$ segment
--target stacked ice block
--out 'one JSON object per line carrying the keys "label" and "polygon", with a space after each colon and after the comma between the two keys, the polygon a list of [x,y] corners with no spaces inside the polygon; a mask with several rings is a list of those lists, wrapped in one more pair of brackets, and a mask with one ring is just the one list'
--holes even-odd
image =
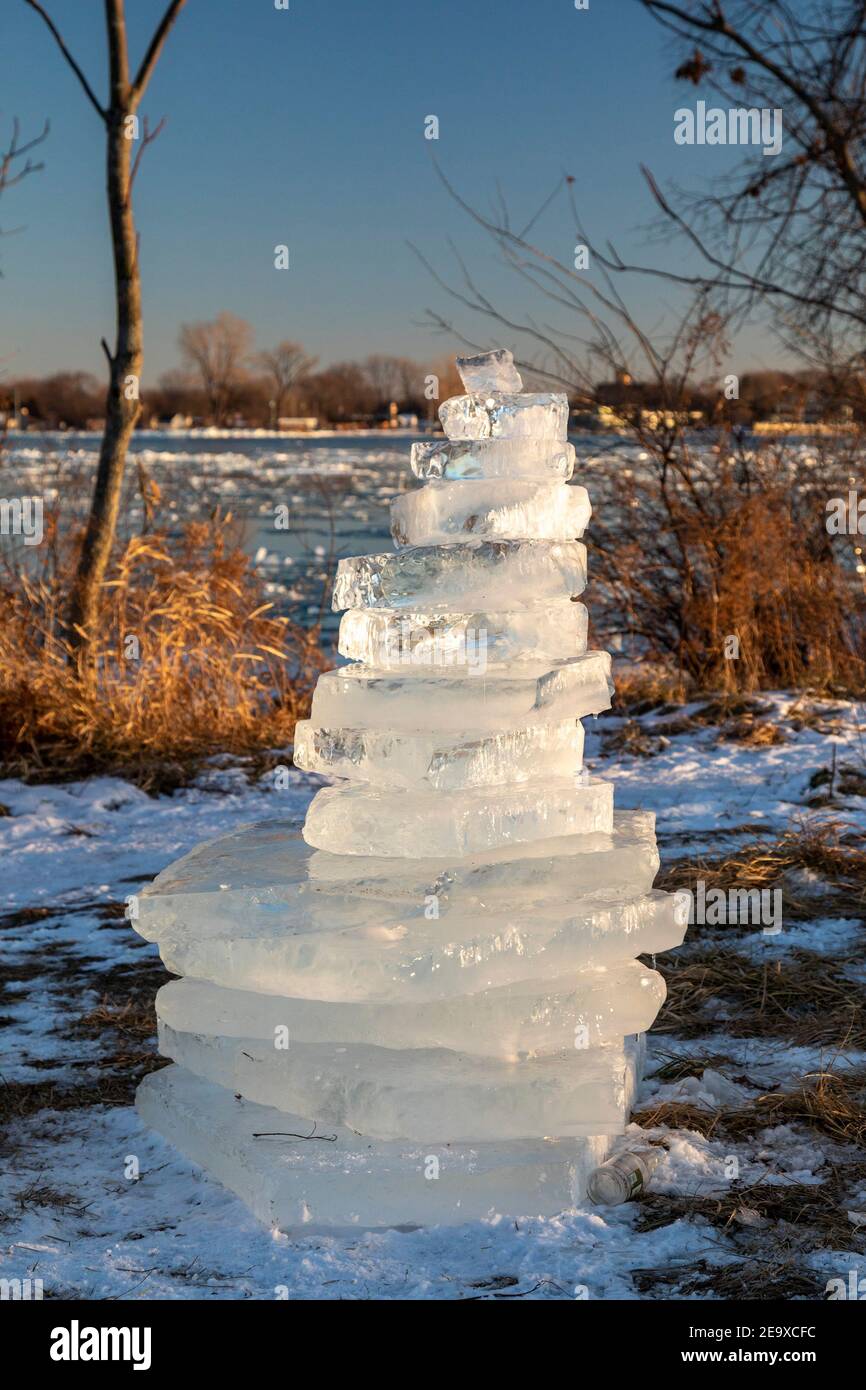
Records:
{"label": "stacked ice block", "polygon": [[391,504],[395,552],[341,561],[334,589],[345,665],[320,679],[309,719],[296,728],[295,763],[339,780],[313,797],[301,838],[290,824],[270,821],[205,844],[165,871],[139,898],[136,926],[180,978],[158,994],[160,1047],[175,1064],[145,1079],[137,1098],[144,1119],[244,1199],[260,1218],[280,1227],[370,1227],[463,1221],[496,1213],[549,1216],[581,1199],[588,1174],[624,1127],[640,1064],[640,1039],[665,997],[662,979],[636,957],[680,944],[686,923],[675,897],[651,890],[658,863],[652,816],[613,812],[612,788],[583,770],[583,719],[610,704],[609,657],[586,649],[585,550],[579,539],[591,513],[585,488],[568,484],[574,466],[565,396],[525,392],[509,353],[498,351],[457,362],[467,391],[439,410],[447,439],[412,446],[412,469],[424,484]]}

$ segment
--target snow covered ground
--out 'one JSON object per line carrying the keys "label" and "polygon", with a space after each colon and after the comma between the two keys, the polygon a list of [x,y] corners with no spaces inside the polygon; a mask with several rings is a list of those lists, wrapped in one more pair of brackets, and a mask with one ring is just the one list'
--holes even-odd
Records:
{"label": "snow covered ground", "polygon": [[[828,1174],[852,1163],[839,1200],[841,1235],[836,1245],[810,1242],[789,1214],[772,1225],[773,1241],[791,1255],[792,1292],[806,1295],[866,1264],[863,1236],[847,1213],[866,1211],[866,1165],[851,1147],[798,1121],[759,1126],[735,1140],[689,1127],[656,1126],[648,1134],[666,1146],[648,1201],[611,1209],[585,1207],[550,1221],[494,1219],[457,1228],[357,1236],[349,1241],[319,1237],[293,1239],[261,1228],[238,1201],[141,1126],[131,1105],[132,1083],[154,1060],[146,1005],[164,977],[154,949],[135,935],[121,914],[125,897],[196,842],[258,818],[303,815],[314,783],[298,772],[278,791],[270,773],[251,786],[243,766],[223,762],[192,787],[155,800],[118,779],[38,787],[0,781],[2,874],[2,1095],[8,1115],[0,1187],[0,1278],[42,1278],[46,1296],[97,1299],[213,1298],[300,1299],[670,1298],[704,1269],[706,1290],[691,1288],[692,1296],[716,1296],[713,1270],[751,1276],[769,1254],[767,1218],[749,1207],[754,1184],[822,1193]],[[777,728],[781,742],[725,737],[693,707],[630,721],[608,716],[596,724],[587,745],[593,770],[615,780],[618,805],[656,809],[663,860],[727,854],[755,835],[774,839],[803,817],[837,818],[866,831],[866,706],[817,703],[780,696],[764,699],[754,721]],[[781,1034],[748,1037],[723,1002],[704,1011],[706,1031],[652,1033],[640,1112],[671,1101],[707,1110],[739,1108],[820,1068],[866,1074],[866,1055],[849,1046],[801,1045]],[[800,913],[779,935],[719,929],[712,948],[775,970],[804,950],[838,959],[862,1004],[866,904],[852,892],[849,912],[828,912],[818,884],[804,876],[803,893],[815,892],[815,918]],[[708,1220],[706,1205],[689,1212],[688,1199],[731,1194],[731,1157],[739,1162],[739,1215],[727,1225]]]}

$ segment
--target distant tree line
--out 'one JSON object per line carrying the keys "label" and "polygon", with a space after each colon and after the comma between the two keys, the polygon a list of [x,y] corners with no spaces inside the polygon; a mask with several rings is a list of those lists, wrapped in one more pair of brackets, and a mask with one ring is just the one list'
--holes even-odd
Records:
{"label": "distant tree line", "polygon": [[[435,411],[438,400],[462,390],[451,359],[421,363],[406,357],[374,354],[359,362],[340,362],[323,368],[298,342],[286,339],[265,350],[255,351],[253,328],[243,319],[224,311],[212,321],[182,324],[178,338],[180,367],[164,373],[155,385],[142,387],[139,427],[148,427],[180,417],[199,425],[276,427],[281,419],[310,416],[331,424],[383,421],[396,411],[426,417]],[[91,373],[71,369],[46,376],[5,379],[0,387],[0,410],[11,412],[16,405],[22,418],[49,428],[81,429],[104,418],[105,388]]]}
{"label": "distant tree line", "polygon": [[[244,321],[221,314],[219,334],[211,334],[214,324],[185,324],[181,331],[183,367],[164,373],[155,386],[143,388],[139,429],[176,421],[218,427],[278,428],[280,419],[316,418],[321,425],[383,424],[394,410],[429,420],[441,400],[462,390],[451,359],[425,364],[403,357],[373,355],[360,362],[341,362],[323,368],[297,343],[285,339],[270,350],[252,353],[252,332]],[[697,422],[710,425],[720,420],[746,425],[776,417],[796,421],[832,420],[847,417],[866,421],[866,392],[862,381],[800,371],[764,370],[745,373],[738,379],[736,396],[726,399],[716,382],[691,386],[680,398],[680,406],[701,414]],[[61,371],[42,378],[25,377],[0,383],[0,414],[11,413],[17,404],[22,422],[50,429],[96,427],[104,413],[105,387],[87,371]],[[594,403],[628,419],[636,410],[663,410],[669,404],[653,382],[618,380],[596,383]],[[595,422],[584,393],[574,403],[578,410],[575,423],[588,428]],[[424,390],[431,375],[437,377],[438,393],[428,398]]]}

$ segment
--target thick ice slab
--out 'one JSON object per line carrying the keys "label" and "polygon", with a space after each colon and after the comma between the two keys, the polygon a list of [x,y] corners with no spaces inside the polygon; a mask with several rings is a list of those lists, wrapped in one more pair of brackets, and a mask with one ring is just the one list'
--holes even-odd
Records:
{"label": "thick ice slab", "polygon": [[227,987],[331,1002],[436,1000],[528,981],[560,981],[570,973],[610,966],[681,944],[686,929],[682,901],[671,895],[653,892],[640,898],[616,902],[600,894],[567,907],[536,909],[530,914],[484,913],[407,921],[378,915],[370,925],[338,930],[331,922],[247,925],[229,935],[190,937],[186,931],[169,932],[160,938],[160,952],[169,971]]}
{"label": "thick ice slab", "polygon": [[488,394],[495,391],[512,393],[523,391],[523,380],[514,365],[512,353],[506,349],[495,349],[478,355],[456,358],[456,366],[466,391],[477,394]]}
{"label": "thick ice slab", "polygon": [[516,661],[564,660],[586,651],[588,616],[585,605],[565,599],[542,610],[527,609],[498,612],[445,613],[437,611],[416,612],[386,609],[350,609],[341,617],[339,632],[339,652],[352,660],[384,670],[462,668],[477,670],[482,663],[488,667]]}
{"label": "thick ice slab", "polygon": [[303,720],[295,725],[294,764],[306,770],[367,783],[378,788],[453,791],[520,783],[535,779],[576,775],[581,771],[584,739],[583,726],[572,718],[558,723],[529,725],[490,734],[450,734],[398,733],[366,728],[325,728]]}
{"label": "thick ice slab", "polygon": [[398,857],[461,857],[504,846],[559,836],[612,830],[613,787],[610,783],[582,778],[578,780],[570,778],[453,793],[381,791],[363,784],[321,789],[309,806],[303,832],[307,843],[335,854]]}
{"label": "thick ice slab", "polygon": [[527,663],[489,670],[425,672],[415,669],[383,672],[361,665],[348,665],[321,675],[312,700],[311,719],[314,725],[327,728],[376,728],[384,732],[447,731],[473,733],[581,718],[609,708],[612,691],[609,653],[592,650],[563,663]]}
{"label": "thick ice slab", "polygon": [[[329,936],[354,941],[398,940],[408,934],[413,942],[426,941],[432,932],[439,942],[454,934],[463,939],[469,922],[489,922],[490,917],[510,921],[534,915],[565,917],[594,910],[599,900],[598,873],[589,878],[588,889],[582,895],[575,891],[586,874],[580,872],[589,855],[573,855],[574,872],[568,884],[555,878],[562,855],[547,861],[552,868],[550,884],[540,880],[525,891],[501,896],[456,891],[446,874],[430,885],[430,891],[409,897],[385,878],[361,880],[359,889],[348,879],[325,884],[296,875],[296,881],[276,881],[255,887],[232,887],[230,880],[213,885],[214,891],[150,892],[140,895],[136,930],[148,940],[171,940],[174,948],[181,942],[207,937],[274,935],[296,938]],[[629,902],[642,893],[602,884],[604,904]],[[633,855],[631,876],[645,881],[651,872],[638,874],[639,859]],[[409,887],[411,880],[403,875],[397,887]],[[363,890],[381,886],[381,895]],[[582,840],[592,842],[596,838],[585,834]],[[432,919],[440,925],[431,929]]]}
{"label": "thick ice slab", "polygon": [[394,498],[391,503],[391,532],[397,547],[447,544],[471,538],[572,540],[581,537],[592,513],[586,489],[561,482],[506,481],[431,481],[425,486]]}
{"label": "thick ice slab", "polygon": [[510,439],[525,438],[566,441],[569,411],[567,396],[560,393],[517,393],[491,392],[483,396],[469,395],[453,397],[442,403],[438,413],[445,434],[452,440],[494,438]]}
{"label": "thick ice slab", "polygon": [[332,598],[333,610],[349,608],[436,608],[461,612],[474,608],[515,609],[546,607],[550,602],[578,596],[586,585],[586,548],[579,541],[478,541],[443,546],[413,547],[394,553],[388,552],[339,560]]}
{"label": "thick ice slab", "polygon": [[625,896],[640,896],[650,889],[659,864],[651,813],[621,812],[615,814],[613,833],[572,836],[515,846],[462,859],[422,859],[406,860],[335,855],[310,848],[302,839],[296,823],[274,820],[247,827],[201,845],[169,867],[136,897],[133,926],[148,941],[179,929],[192,935],[225,934],[236,921],[254,929],[261,924],[297,924],[299,913],[352,926],[370,901],[380,918],[423,916],[433,902],[441,916],[455,910],[460,915],[496,910],[532,912],[539,905],[570,902],[602,889]]}
{"label": "thick ice slab", "polygon": [[541,481],[568,480],[572,475],[576,457],[573,445],[551,439],[514,439],[450,440],[439,439],[414,443],[411,447],[410,464],[413,474],[422,479],[533,479]]}
{"label": "thick ice slab", "polygon": [[248,1038],[272,1044],[287,1031],[289,1042],[419,1049],[444,1048],[512,1062],[528,1057],[568,1053],[584,1045],[593,1048],[620,1043],[625,1035],[646,1032],[665,999],[664,977],[633,959],[605,969],[585,971],[549,982],[533,981],[425,1003],[336,1003],[269,995],[224,987],[190,978],[169,982],[157,994],[156,1009],[159,1020],[176,1030],[237,1039]]}
{"label": "thick ice slab", "polygon": [[307,868],[310,880],[328,891],[338,891],[350,882],[354,894],[384,897],[408,904],[435,894],[441,905],[466,903],[515,908],[544,901],[569,901],[608,886],[613,891],[634,895],[648,891],[658,871],[659,863],[652,812],[615,812],[613,832],[566,836],[508,846],[458,860],[438,858],[399,859],[380,857],[361,858],[310,850]]}
{"label": "thick ice slab", "polygon": [[573,1048],[563,1056],[509,1062],[441,1049],[392,1049],[367,1045],[307,1044],[290,1038],[288,1047],[275,1047],[273,1039],[220,1037],[162,1023],[159,1029],[160,1053],[197,1075],[259,1104],[314,1117],[320,1126],[344,1126],[377,1140],[410,1139],[429,1144],[522,1139],[546,1134],[561,1138],[620,1133],[624,1127],[629,1096],[628,1067],[622,1045],[580,1050]]}
{"label": "thick ice slab", "polygon": [[230,1091],[199,1079],[181,1068],[171,1066],[147,1076],[137,1092],[136,1105],[141,1118],[211,1176],[236,1193],[266,1226],[307,1233],[398,1226],[458,1224],[499,1214],[550,1217],[582,1200],[588,1176],[608,1152],[608,1139],[516,1140],[497,1144],[437,1146],[400,1141],[372,1141],[339,1126],[329,1127],[323,1140],[290,1138],[290,1134],[313,1135],[314,1121],[235,1098]]}

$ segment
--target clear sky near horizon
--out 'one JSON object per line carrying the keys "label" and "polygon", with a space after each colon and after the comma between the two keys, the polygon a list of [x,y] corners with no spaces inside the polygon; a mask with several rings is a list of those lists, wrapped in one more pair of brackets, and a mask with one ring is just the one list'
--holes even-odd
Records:
{"label": "clear sky near horizon", "polygon": [[[141,110],[154,122],[166,115],[166,129],[144,155],[134,194],[143,262],[146,381],[178,364],[178,325],[229,310],[252,322],[259,348],[294,337],[325,363],[386,351],[428,360],[457,346],[422,323],[426,307],[437,308],[484,342],[505,337],[447,301],[407,246],[409,240],[452,277],[451,238],[493,299],[516,318],[530,313],[575,328],[499,264],[494,249],[447,194],[431,167],[432,152],[460,193],[486,211],[502,187],[517,223],[533,216],[564,171],[573,175],[584,222],[595,240],[613,239],[623,253],[672,267],[681,257],[670,243],[646,240],[654,209],[638,169],[647,163],[661,182],[694,183],[730,166],[733,151],[675,146],[673,112],[698,94],[672,81],[680,50],[635,0],[592,0],[586,12],[563,0],[294,0],[282,11],[270,0],[189,0],[169,39]],[[4,0],[0,26],[0,145],[16,115],[26,137],[50,117],[51,134],[39,152],[46,168],[6,194],[0,206],[0,227],[22,229],[0,241],[0,366],[7,377],[75,368],[105,371],[98,340],[113,333],[111,269],[103,185],[103,131],[40,17],[22,0]],[[102,0],[44,0],[100,98],[106,90]],[[532,233],[550,251],[570,261],[575,236],[566,204],[551,205]],[[127,0],[133,70],[167,0]],[[651,327],[671,295],[662,281],[630,283],[628,297]],[[755,328],[737,339],[734,366],[770,365],[778,356],[770,339]],[[274,270],[276,244],[290,246],[291,269]],[[424,139],[424,120],[431,113],[440,119],[439,141]]]}

